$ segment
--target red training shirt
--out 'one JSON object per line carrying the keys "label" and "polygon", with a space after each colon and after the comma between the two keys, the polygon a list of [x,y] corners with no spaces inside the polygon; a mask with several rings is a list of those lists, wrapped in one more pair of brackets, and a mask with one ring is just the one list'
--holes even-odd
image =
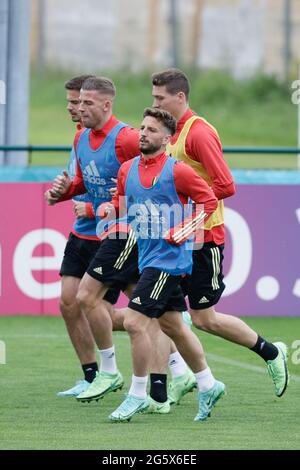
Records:
{"label": "red training shirt", "polygon": [[[195,120],[192,125],[187,136],[185,151],[190,158],[201,163],[212,181],[212,188],[216,196],[220,200],[232,196],[235,192],[235,188],[233,179],[231,173],[223,155],[221,142],[214,130],[204,121],[200,120]],[[217,244],[223,244],[225,236],[224,224],[214,227],[210,230],[205,230],[205,242],[213,241]],[[182,129],[188,119],[196,114],[189,108],[177,123],[176,133],[171,139],[171,144],[175,144]]]}

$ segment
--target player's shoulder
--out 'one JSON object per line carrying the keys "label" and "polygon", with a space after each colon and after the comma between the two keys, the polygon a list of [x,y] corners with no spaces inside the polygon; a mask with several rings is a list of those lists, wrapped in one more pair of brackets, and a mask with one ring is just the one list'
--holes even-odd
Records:
{"label": "player's shoulder", "polygon": [[134,157],[133,159],[128,160],[123,163],[122,164],[120,168],[120,172],[121,170],[124,174],[125,173],[129,170],[132,165],[134,161]]}
{"label": "player's shoulder", "polygon": [[120,132],[117,141],[117,146],[119,144],[122,155],[122,160],[128,160],[134,157],[139,154],[139,130],[131,127],[123,127]]}
{"label": "player's shoulder", "polygon": [[120,132],[120,136],[122,135],[123,138],[131,139],[135,139],[138,138],[139,134],[139,130],[128,125],[127,125],[121,129]]}
{"label": "player's shoulder", "polygon": [[212,142],[217,143],[217,145],[221,146],[221,141],[217,129],[209,122],[203,117],[197,116],[198,120],[197,118],[192,124],[188,136],[188,142],[192,147],[195,143],[199,143],[200,145],[204,145],[208,142]]}
{"label": "player's shoulder", "polygon": [[80,138],[84,131],[86,131],[86,128],[85,127],[81,127],[77,129],[73,142],[74,145],[76,146]]}
{"label": "player's shoulder", "polygon": [[215,132],[215,130],[213,124],[203,117],[195,114],[194,117],[193,115],[194,120],[192,124],[192,127],[204,132],[207,131],[211,131]]}
{"label": "player's shoulder", "polygon": [[173,159],[173,157],[169,157],[172,158],[174,161],[174,171],[179,174],[179,173],[184,172],[186,173],[187,171],[188,173],[192,170],[191,166],[184,162],[184,161]]}

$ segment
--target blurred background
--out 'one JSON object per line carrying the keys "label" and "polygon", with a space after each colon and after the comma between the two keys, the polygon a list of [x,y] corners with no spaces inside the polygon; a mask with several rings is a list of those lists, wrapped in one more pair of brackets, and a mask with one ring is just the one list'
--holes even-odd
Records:
{"label": "blurred background", "polygon": [[[151,103],[150,74],[170,66],[178,66],[188,73],[192,84],[191,107],[215,125],[225,146],[297,146],[297,107],[291,102],[292,84],[299,76],[300,4],[298,0],[88,0],[2,0],[0,7],[0,54],[0,80],[6,84],[6,106],[0,106],[0,145],[34,144],[55,145],[71,144],[74,132],[64,109],[65,101],[64,81],[76,73],[92,73],[110,75],[116,83],[118,93],[115,109],[117,116],[133,125],[138,125],[143,108]],[[297,154],[290,154],[280,158],[269,155],[254,154],[250,157],[230,154],[225,155],[231,167],[240,168],[264,167],[293,168],[297,167]],[[18,165],[33,164],[62,164],[66,155],[34,152],[29,154],[0,151],[0,162]]]}
{"label": "blurred background", "polygon": [[94,68],[115,70],[125,68],[133,72],[172,65],[178,65],[203,69],[225,69],[238,78],[248,78],[259,72],[273,74],[282,79],[288,79],[289,75],[298,63],[300,36],[300,3],[296,0],[118,0],[88,0],[84,3],[79,0],[31,0],[32,60],[38,70],[50,65],[64,69],[75,70]]}

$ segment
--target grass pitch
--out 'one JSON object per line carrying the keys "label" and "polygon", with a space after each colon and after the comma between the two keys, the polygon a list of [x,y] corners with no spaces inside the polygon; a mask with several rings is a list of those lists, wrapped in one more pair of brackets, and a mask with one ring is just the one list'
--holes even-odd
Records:
{"label": "grass pitch", "polygon": [[[205,423],[192,422],[197,410],[196,393],[189,393],[178,406],[173,406],[170,415],[137,415],[128,423],[109,423],[108,416],[123,400],[125,390],[112,393],[100,401],[82,404],[73,399],[56,397],[56,392],[70,387],[83,375],[68,339],[62,319],[51,317],[0,317],[0,338],[6,344],[6,365],[0,365],[1,396],[0,405],[0,449],[70,449],[129,450],[134,449],[159,450],[244,449],[299,449],[300,435],[299,421],[300,403],[299,397],[300,377],[299,353],[291,348],[289,365],[292,378],[286,394],[280,399],[275,397],[272,383],[267,374],[264,362],[252,352],[216,337],[201,332],[200,336],[206,351],[209,364],[217,378],[225,382],[228,394],[217,404],[210,419]],[[245,320],[263,336],[273,341],[281,339],[291,347],[292,343],[299,338],[300,318],[253,318]],[[126,382],[125,392],[129,388],[131,375],[130,344],[127,333],[119,332],[115,336],[118,363]]]}

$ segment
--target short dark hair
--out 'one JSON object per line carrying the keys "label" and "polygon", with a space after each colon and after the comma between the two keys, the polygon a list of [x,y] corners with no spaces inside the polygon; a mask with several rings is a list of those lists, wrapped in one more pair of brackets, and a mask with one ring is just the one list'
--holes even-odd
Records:
{"label": "short dark hair", "polygon": [[105,94],[110,96],[114,98],[116,94],[116,89],[114,84],[113,81],[108,78],[104,77],[91,77],[86,80],[85,80],[81,88],[84,90],[94,91],[95,90],[99,92],[101,94]]}
{"label": "short dark hair", "polygon": [[189,96],[190,88],[190,84],[188,79],[186,75],[180,70],[175,68],[171,68],[164,71],[157,73],[152,74],[152,84],[156,86],[165,86],[168,93],[174,95],[180,92],[183,92],[188,100]]}
{"label": "short dark hair", "polygon": [[155,118],[167,128],[171,135],[174,135],[176,131],[176,119],[168,112],[159,108],[158,108],[149,107],[144,109],[143,117],[150,116]]}
{"label": "short dark hair", "polygon": [[66,90],[73,90],[80,91],[81,88],[85,80],[86,80],[95,76],[91,74],[84,74],[86,75],[82,75],[76,76],[72,78],[65,82],[65,86],[64,84]]}

